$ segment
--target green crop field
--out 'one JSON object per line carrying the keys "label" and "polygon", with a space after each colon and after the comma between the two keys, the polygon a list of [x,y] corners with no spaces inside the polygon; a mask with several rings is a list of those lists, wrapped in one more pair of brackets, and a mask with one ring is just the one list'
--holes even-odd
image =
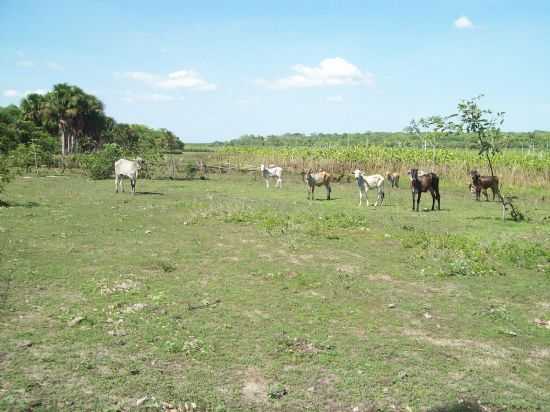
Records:
{"label": "green crop field", "polygon": [[[543,322],[550,319],[550,204],[547,194],[537,188],[517,189],[518,205],[529,219],[522,222],[502,221],[499,203],[473,201],[464,186],[441,180],[442,211],[412,213],[409,189],[388,189],[383,207],[359,207],[355,184],[334,184],[332,200],[307,201],[305,188],[296,176],[287,176],[282,190],[267,190],[258,176],[223,174],[201,181],[138,180],[136,195],[114,193],[113,180],[94,181],[77,175],[54,177],[17,177],[2,194],[9,207],[0,208],[0,410],[52,410],[297,411],[418,411],[425,410],[544,411],[550,404],[550,330]],[[431,206],[429,195],[423,197],[421,207]]]}

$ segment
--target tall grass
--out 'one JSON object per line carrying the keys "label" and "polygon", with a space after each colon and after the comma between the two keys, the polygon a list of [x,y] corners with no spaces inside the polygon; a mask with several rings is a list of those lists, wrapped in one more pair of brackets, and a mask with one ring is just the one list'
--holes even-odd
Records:
{"label": "tall grass", "polygon": [[[332,173],[348,173],[358,166],[370,173],[383,173],[387,171],[396,171],[404,174],[413,166],[428,171],[434,171],[446,178],[456,181],[463,181],[471,169],[478,169],[482,174],[486,172],[483,166],[485,162],[479,157],[477,151],[465,149],[447,149],[425,150],[414,148],[401,148],[377,146],[352,146],[348,147],[224,147],[212,154],[210,160],[220,163],[230,163],[237,167],[245,168],[257,166],[261,163],[274,163],[290,170],[299,171],[309,168],[326,170]],[[550,184],[550,152],[526,153],[516,150],[506,150],[497,155],[494,162],[496,170],[502,181],[512,185],[530,185],[542,186]]]}

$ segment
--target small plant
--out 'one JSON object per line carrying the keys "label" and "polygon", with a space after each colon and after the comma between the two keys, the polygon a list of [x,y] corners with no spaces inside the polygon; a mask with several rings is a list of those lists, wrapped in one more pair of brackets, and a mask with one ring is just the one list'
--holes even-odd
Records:
{"label": "small plant", "polygon": [[270,385],[268,389],[268,397],[271,399],[279,399],[281,398],[288,393],[287,389],[281,384],[279,383],[275,383],[271,385]]}
{"label": "small plant", "polygon": [[172,272],[176,270],[176,266],[171,262],[169,261],[163,260],[161,261],[160,261],[158,265],[162,269],[164,273],[168,273]]}
{"label": "small plant", "polygon": [[191,179],[195,178],[196,175],[199,170],[198,170],[197,166],[193,163],[187,163],[184,167],[184,173],[186,178]]}

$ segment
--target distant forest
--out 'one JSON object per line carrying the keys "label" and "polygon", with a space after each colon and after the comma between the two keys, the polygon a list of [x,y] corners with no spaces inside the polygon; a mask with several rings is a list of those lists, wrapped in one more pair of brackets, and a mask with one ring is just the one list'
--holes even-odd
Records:
{"label": "distant forest", "polygon": [[[226,142],[215,142],[219,145],[240,146],[323,146],[336,145],[340,146],[353,145],[377,145],[393,147],[431,147],[429,140],[407,132],[369,132],[358,133],[313,133],[309,134],[297,133],[288,133],[280,135],[269,135],[265,136],[248,134]],[[504,148],[511,148],[529,150],[550,150],[550,131],[541,131],[537,130],[532,132],[504,132],[498,146]],[[439,138],[436,143],[436,147],[455,148],[479,148],[474,135],[462,134],[453,134]]]}

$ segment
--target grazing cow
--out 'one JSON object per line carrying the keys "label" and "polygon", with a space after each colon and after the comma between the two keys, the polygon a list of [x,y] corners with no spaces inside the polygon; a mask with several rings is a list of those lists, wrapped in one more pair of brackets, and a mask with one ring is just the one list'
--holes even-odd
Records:
{"label": "grazing cow", "polygon": [[472,184],[475,189],[476,196],[476,200],[479,201],[481,192],[483,192],[487,202],[488,200],[488,195],[487,191],[490,187],[491,191],[492,189],[493,201],[495,200],[495,195],[499,195],[498,196],[500,200],[501,196],[499,189],[499,181],[498,177],[494,176],[480,176],[477,170],[471,170],[470,175],[472,179]]}
{"label": "grazing cow", "polygon": [[399,188],[399,183],[400,175],[396,172],[392,172],[394,173],[387,172],[386,175],[387,180],[391,183],[391,188],[395,187]]}
{"label": "grazing cow", "polygon": [[324,171],[313,173],[311,169],[304,173],[304,180],[307,186],[308,192],[308,199],[314,200],[314,195],[315,187],[323,185],[325,187],[327,195],[327,200],[330,200],[331,191],[331,187],[330,185],[332,178],[330,174]]}
{"label": "grazing cow", "polygon": [[141,168],[143,164],[143,159],[138,157],[135,161],[124,159],[120,159],[115,162],[115,176],[116,194],[119,190],[119,184],[123,193],[124,191],[123,180],[125,176],[129,178],[131,183],[131,190],[134,195],[135,191],[136,181],[138,176],[138,172]]}
{"label": "grazing cow", "polygon": [[354,174],[355,178],[359,187],[359,206],[361,206],[363,197],[364,196],[366,200],[367,208],[369,205],[369,203],[367,194],[369,189],[377,188],[377,199],[374,205],[375,207],[382,203],[384,199],[384,177],[378,174],[367,176],[365,176],[361,170],[355,169]]}
{"label": "grazing cow", "polygon": [[260,166],[260,170],[264,178],[266,183],[266,187],[268,188],[270,187],[269,183],[269,179],[272,178],[276,179],[276,187],[282,188],[282,168],[277,166],[271,165],[267,168],[262,163]]}
{"label": "grazing cow", "polygon": [[440,210],[439,178],[434,172],[420,175],[418,169],[412,169],[408,172],[411,178],[411,186],[413,205],[413,212],[415,209],[415,200],[416,202],[416,211],[419,211],[419,205],[421,197],[421,193],[429,191],[432,196],[432,212],[435,206],[435,201],[437,198],[438,206],[438,210]]}

